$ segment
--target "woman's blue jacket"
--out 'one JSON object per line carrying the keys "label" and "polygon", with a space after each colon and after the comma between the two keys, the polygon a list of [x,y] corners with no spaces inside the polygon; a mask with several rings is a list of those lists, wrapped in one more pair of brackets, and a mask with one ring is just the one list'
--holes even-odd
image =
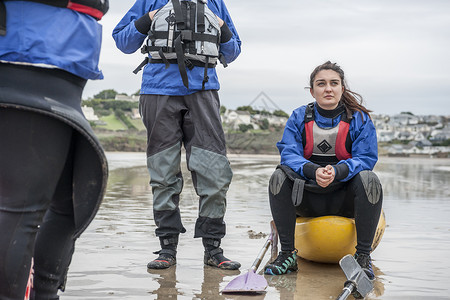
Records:
{"label": "woman's blue jacket", "polygon": [[[339,180],[344,182],[349,180],[358,173],[364,170],[372,170],[378,159],[378,153],[376,131],[374,126],[368,115],[364,113],[355,112],[351,121],[349,132],[352,144],[351,158],[339,161],[337,164],[346,164],[348,167],[348,175],[344,178]],[[307,179],[313,179],[305,176],[303,169],[306,163],[311,162],[303,156],[302,132],[306,129],[304,120],[305,116],[306,105],[295,109],[286,124],[282,139],[276,144],[281,156],[281,164],[288,166],[301,176]],[[316,107],[317,103],[314,107],[315,121],[320,128],[331,128],[337,126],[341,119],[341,115],[334,118],[327,118],[320,115]]]}

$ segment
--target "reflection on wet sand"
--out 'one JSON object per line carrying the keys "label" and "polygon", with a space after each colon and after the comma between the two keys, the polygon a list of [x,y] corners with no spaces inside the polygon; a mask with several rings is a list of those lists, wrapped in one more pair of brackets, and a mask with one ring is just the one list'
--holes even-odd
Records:
{"label": "reflection on wet sand", "polygon": [[[238,270],[220,270],[207,266],[203,266],[203,277],[201,281],[201,290],[193,294],[193,299],[203,299],[207,300],[226,299],[236,299],[228,295],[226,297],[221,294],[221,285],[228,276],[238,276],[241,272]],[[155,295],[157,300],[166,299],[182,299],[185,295],[184,291],[176,286],[181,284],[177,279],[177,265],[171,268],[163,270],[151,270],[147,271],[158,284],[158,287],[151,292],[152,295]]]}
{"label": "reflection on wet sand", "polygon": [[[226,216],[227,234],[222,243],[226,256],[240,261],[242,265],[241,271],[224,271],[203,265],[203,248],[199,239],[193,239],[194,227],[198,212],[198,202],[189,173],[183,164],[185,184],[180,203],[183,224],[188,232],[180,237],[176,267],[164,270],[147,273],[146,264],[157,256],[151,253],[159,249],[159,243],[154,233],[155,227],[152,217],[152,199],[148,175],[145,165],[145,154],[114,154],[110,162],[111,172],[106,197],[96,218],[78,242],[69,275],[66,292],[61,295],[63,299],[145,300],[150,299],[253,299],[334,299],[342,291],[346,277],[338,265],[320,264],[299,259],[299,272],[283,276],[265,276],[268,282],[266,293],[258,295],[223,295],[219,292],[235,277],[246,272],[256,257],[270,231],[271,218],[267,195],[267,183],[278,162],[278,157],[252,156],[235,156],[229,157],[235,174],[228,193],[228,203]],[[383,239],[373,255],[376,276],[375,287],[366,299],[415,299],[432,297],[428,299],[448,299],[450,288],[447,283],[449,274],[450,261],[441,259],[447,255],[450,247],[450,222],[448,218],[450,211],[450,160],[409,160],[382,158],[376,167],[384,189],[384,208],[388,225]],[[266,264],[270,256],[268,251],[262,265]]]}
{"label": "reflection on wet sand", "polygon": [[203,281],[201,285],[201,293],[197,294],[194,294],[197,299],[206,299],[210,300],[219,299],[225,299],[225,297],[220,294],[221,289],[219,284],[223,283],[226,276],[230,276],[234,277],[240,274],[240,270],[227,270],[229,271],[222,270],[218,270],[214,268],[208,266],[204,266],[203,271]]}
{"label": "reflection on wet sand", "polygon": [[172,266],[174,267],[162,270],[152,270],[151,275],[158,275],[153,278],[159,285],[157,289],[151,291],[151,294],[156,295],[156,299],[160,300],[167,299],[177,299],[177,297],[180,293],[176,286],[177,282],[176,275],[176,266]]}

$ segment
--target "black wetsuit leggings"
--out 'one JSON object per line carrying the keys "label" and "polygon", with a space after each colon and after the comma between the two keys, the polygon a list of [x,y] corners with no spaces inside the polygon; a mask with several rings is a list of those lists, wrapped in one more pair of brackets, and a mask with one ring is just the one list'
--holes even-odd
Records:
{"label": "black wetsuit leggings", "polygon": [[[357,235],[357,251],[369,254],[380,216],[382,205],[382,191],[375,203],[371,203],[368,199],[360,174],[358,174],[337,190],[323,193],[315,193],[304,190],[302,203],[297,207],[294,206],[291,196],[293,188],[293,181],[286,177],[276,195],[269,189],[269,198],[272,215],[278,231],[282,251],[290,251],[294,250],[295,226],[297,216],[308,217],[315,217],[328,215],[332,215],[355,218],[355,222]],[[273,174],[271,180],[277,174]],[[280,169],[274,172],[281,172]]]}
{"label": "black wetsuit leggings", "polygon": [[32,256],[34,260],[34,299],[58,299],[57,290],[63,283],[74,249],[73,235],[75,231],[72,198],[72,143],[75,136],[72,128],[64,123],[46,115],[12,108],[0,108],[0,272],[0,300],[18,299],[23,300],[29,275]]}

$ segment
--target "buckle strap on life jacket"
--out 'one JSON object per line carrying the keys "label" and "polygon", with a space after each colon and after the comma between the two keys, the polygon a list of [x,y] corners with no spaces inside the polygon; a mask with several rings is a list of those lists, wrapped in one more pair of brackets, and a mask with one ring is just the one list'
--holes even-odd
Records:
{"label": "buckle strap on life jacket", "polygon": [[[219,36],[210,34],[193,32],[189,30],[183,30],[179,31],[175,31],[173,34],[173,38],[176,39],[181,34],[183,42],[200,41],[208,42],[218,44],[216,43],[220,43]],[[149,38],[152,42],[152,40],[161,39],[169,39],[170,31],[154,31],[149,34]],[[146,49],[153,50],[152,47],[158,47],[154,46],[146,45]],[[143,54],[149,52],[142,52]]]}
{"label": "buckle strap on life jacket", "polygon": [[174,10],[176,22],[178,29],[184,29],[186,25],[183,18],[182,9],[179,0],[171,0]]}
{"label": "buckle strap on life jacket", "polygon": [[205,9],[205,3],[202,1],[198,1],[197,4],[197,18],[196,16],[197,24],[197,32],[203,33],[204,31],[205,33],[205,21],[203,15],[204,17]]}
{"label": "buckle strap on life jacket", "polygon": [[[177,62],[180,74],[182,78],[183,84],[186,88],[189,88],[189,86],[187,74],[186,67],[183,50],[183,47],[181,39],[181,35],[179,35],[175,40],[174,44],[177,60]],[[172,0],[175,1],[179,1],[177,0]]]}
{"label": "buckle strap on life jacket", "polygon": [[305,115],[305,123],[309,122],[314,120],[314,103],[312,102],[306,106]]}
{"label": "buckle strap on life jacket", "polygon": [[169,68],[170,64],[168,60],[164,54],[163,50],[161,49],[160,48],[158,52],[160,56],[162,61],[165,65],[165,69]]}
{"label": "buckle strap on life jacket", "polygon": [[187,13],[186,17],[188,18],[188,22],[187,23],[188,27],[186,31],[182,31],[182,35],[186,35],[187,34],[188,35],[190,39],[186,39],[182,36],[183,40],[183,42],[186,42],[189,50],[189,53],[194,54],[196,53],[196,43],[192,41],[194,41],[193,34],[195,31],[196,8],[196,6],[194,2],[186,2],[186,6],[182,6],[187,8]]}
{"label": "buckle strap on life jacket", "polygon": [[145,57],[145,58],[135,70],[133,70],[133,73],[136,74],[147,64],[148,64],[149,60],[149,57]]}
{"label": "buckle strap on life jacket", "polygon": [[209,57],[206,57],[206,60],[204,70],[204,78],[202,82],[202,90],[205,90],[205,85],[209,80],[209,76],[207,74],[208,69]]}
{"label": "buckle strap on life jacket", "polygon": [[[193,60],[186,58],[185,61],[185,63],[189,70],[190,67],[200,67],[204,68],[206,65],[205,63],[197,60]],[[148,63],[153,64],[157,64],[166,63],[161,59],[157,59],[151,58],[148,62]],[[166,60],[170,63],[168,64],[176,64],[178,63],[176,59],[168,59]],[[207,64],[207,68],[215,68],[216,66],[216,64],[210,62],[210,63]]]}

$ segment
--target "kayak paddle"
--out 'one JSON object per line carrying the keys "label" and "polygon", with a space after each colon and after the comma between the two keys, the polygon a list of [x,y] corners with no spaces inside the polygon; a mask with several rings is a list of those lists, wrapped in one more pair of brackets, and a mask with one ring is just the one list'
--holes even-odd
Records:
{"label": "kayak paddle", "polygon": [[274,224],[271,220],[271,232],[264,245],[251,267],[246,274],[240,275],[228,283],[226,287],[222,291],[222,293],[263,293],[265,290],[268,284],[266,280],[263,275],[255,274],[270,245],[273,244],[273,239],[275,235]]}
{"label": "kayak paddle", "polygon": [[364,298],[373,288],[372,281],[368,277],[364,271],[353,257],[352,255],[348,254],[341,259],[339,263],[347,278],[347,280],[341,293],[335,300],[345,300],[351,294],[353,294],[355,298]]}

